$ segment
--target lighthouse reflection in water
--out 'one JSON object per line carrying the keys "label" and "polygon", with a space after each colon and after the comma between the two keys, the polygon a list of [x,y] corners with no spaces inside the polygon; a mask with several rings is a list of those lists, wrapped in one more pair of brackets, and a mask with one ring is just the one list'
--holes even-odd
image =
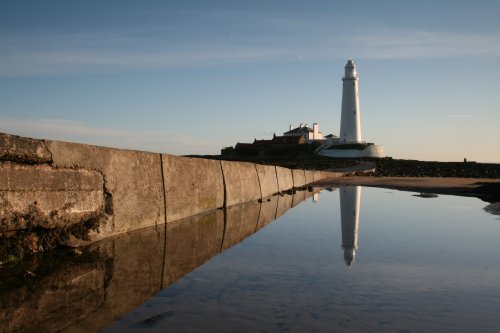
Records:
{"label": "lighthouse reflection in water", "polygon": [[347,266],[351,267],[355,260],[358,248],[358,238],[359,218],[361,187],[359,186],[340,186],[339,188],[341,215],[342,246],[344,253],[344,259]]}

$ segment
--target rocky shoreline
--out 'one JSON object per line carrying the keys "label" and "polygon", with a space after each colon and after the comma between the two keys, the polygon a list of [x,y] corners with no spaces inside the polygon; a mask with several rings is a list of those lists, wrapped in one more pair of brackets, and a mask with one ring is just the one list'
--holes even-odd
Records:
{"label": "rocky shoreline", "polygon": [[348,176],[346,177],[332,178],[320,181],[315,183],[316,186],[325,187],[335,187],[341,185],[354,185],[378,187],[429,194],[457,195],[462,196],[476,197],[488,203],[495,203],[500,202],[500,179],[471,178],[421,177],[377,177],[355,176]]}
{"label": "rocky shoreline", "polygon": [[[353,159],[333,158],[315,155],[313,152],[301,152],[293,154],[281,156],[267,157],[241,157],[231,158],[231,160],[244,161],[262,164],[274,165],[291,168],[298,168],[312,170],[333,171],[337,171],[352,167],[361,163],[370,163],[375,164],[375,171],[367,174],[368,176],[385,177],[448,177],[500,179],[500,164],[490,163],[466,162],[448,162],[428,161],[393,159],[394,158]],[[215,159],[225,159],[218,155],[213,156],[191,156]]]}
{"label": "rocky shoreline", "polygon": [[500,164],[468,162],[437,162],[429,161],[407,160],[384,159],[374,160],[376,164],[376,170],[373,176],[392,177],[449,177],[472,178],[479,178],[500,179]]}

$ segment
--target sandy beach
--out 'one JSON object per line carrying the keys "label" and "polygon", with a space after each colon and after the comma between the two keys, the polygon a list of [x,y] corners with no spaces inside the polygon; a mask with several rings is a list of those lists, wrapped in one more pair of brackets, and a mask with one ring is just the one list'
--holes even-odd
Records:
{"label": "sandy beach", "polygon": [[356,176],[345,176],[347,177],[331,178],[316,182],[315,185],[327,187],[331,186],[346,185],[357,185],[387,188],[425,193],[448,194],[452,195],[473,196],[488,202],[496,202],[500,201],[500,179],[478,178],[458,178],[436,177],[378,177]]}

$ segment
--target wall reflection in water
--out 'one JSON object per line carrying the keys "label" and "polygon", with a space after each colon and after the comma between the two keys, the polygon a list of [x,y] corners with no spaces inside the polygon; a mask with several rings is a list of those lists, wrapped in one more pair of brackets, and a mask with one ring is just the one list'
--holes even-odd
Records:
{"label": "wall reflection in water", "polygon": [[134,309],[162,289],[168,286],[221,252],[237,244],[284,214],[289,210],[320,191],[312,188],[307,191],[298,191],[292,195],[274,196],[259,202],[252,202],[195,216],[168,224],[141,230],[124,235],[104,240],[84,249],[80,255],[71,251],[50,253],[13,266],[0,268],[0,332],[25,331],[50,332],[58,331],[75,332],[97,332],[124,314]]}

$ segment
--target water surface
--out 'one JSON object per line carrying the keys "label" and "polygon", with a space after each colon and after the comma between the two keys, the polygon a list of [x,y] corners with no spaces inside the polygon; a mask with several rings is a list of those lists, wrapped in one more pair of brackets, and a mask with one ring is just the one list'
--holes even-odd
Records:
{"label": "water surface", "polygon": [[432,198],[414,197],[413,193],[374,188],[342,187],[321,191],[299,191],[293,195],[274,196],[265,200],[232,207],[226,211],[218,210],[179,221],[108,239],[84,249],[81,255],[55,252],[38,256],[16,265],[0,269],[0,332],[20,331],[107,332],[235,332],[247,331],[268,332],[413,332],[432,331],[455,332],[498,332],[500,322],[500,219],[482,210],[486,203],[474,198],[443,196]]}
{"label": "water surface", "polygon": [[136,331],[180,332],[211,331],[235,332],[251,331],[328,332],[332,331],[359,332],[389,331],[398,332],[438,331],[459,332],[498,332],[500,326],[500,220],[481,209],[487,204],[477,199],[451,196],[432,198],[413,197],[411,193],[372,188],[343,187],[329,192],[322,192],[317,203],[309,201],[287,212],[267,227],[209,261],[168,288],[160,292],[134,311],[107,328],[105,332]]}

